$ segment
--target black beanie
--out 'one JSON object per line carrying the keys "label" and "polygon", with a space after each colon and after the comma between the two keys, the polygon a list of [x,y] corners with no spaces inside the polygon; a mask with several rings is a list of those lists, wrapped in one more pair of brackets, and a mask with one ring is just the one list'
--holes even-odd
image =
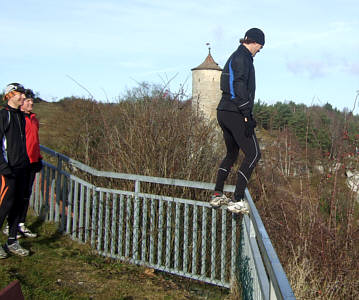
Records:
{"label": "black beanie", "polygon": [[263,47],[265,43],[265,36],[263,32],[260,29],[256,28],[252,28],[248,30],[245,35],[245,39],[250,39],[257,43],[262,45]]}
{"label": "black beanie", "polygon": [[30,98],[34,99],[35,97],[35,96],[34,92],[30,89],[25,89],[25,96],[28,100]]}

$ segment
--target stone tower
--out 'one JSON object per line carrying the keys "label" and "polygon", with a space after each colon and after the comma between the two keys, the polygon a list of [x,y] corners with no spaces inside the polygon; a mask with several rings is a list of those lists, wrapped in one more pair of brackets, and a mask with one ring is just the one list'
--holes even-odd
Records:
{"label": "stone tower", "polygon": [[203,112],[206,117],[211,120],[216,118],[216,109],[222,94],[220,87],[220,78],[222,70],[217,63],[216,63],[211,55],[210,48],[209,49],[209,53],[204,62],[195,68],[191,69],[192,73],[192,104],[195,109]]}

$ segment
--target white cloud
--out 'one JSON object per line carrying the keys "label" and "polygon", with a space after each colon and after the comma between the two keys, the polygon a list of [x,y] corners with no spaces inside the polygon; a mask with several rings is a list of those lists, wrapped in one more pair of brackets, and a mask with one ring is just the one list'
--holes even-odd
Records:
{"label": "white cloud", "polygon": [[[359,76],[359,62],[354,62],[347,64],[344,69],[347,73],[355,76]],[[359,89],[359,85],[358,83],[358,87]]]}
{"label": "white cloud", "polygon": [[344,74],[348,75],[355,76],[359,75],[359,58],[353,58],[352,56],[346,57],[342,57],[336,56],[338,53],[332,54],[327,53],[320,56],[300,57],[290,59],[286,62],[286,66],[289,71],[294,74],[299,75],[303,75],[308,76],[313,79],[327,76]]}
{"label": "white cloud", "polygon": [[322,77],[328,73],[328,65],[320,61],[315,61],[297,60],[295,61],[291,61],[287,63],[287,67],[289,71],[295,74],[301,74],[303,73],[310,76],[312,78]]}

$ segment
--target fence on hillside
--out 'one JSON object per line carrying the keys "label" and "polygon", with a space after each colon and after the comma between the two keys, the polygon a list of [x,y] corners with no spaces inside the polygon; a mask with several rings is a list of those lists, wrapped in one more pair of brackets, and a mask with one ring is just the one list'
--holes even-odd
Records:
{"label": "fence on hillside", "polygon": [[[99,171],[41,145],[41,149],[50,159],[44,159],[44,167],[35,181],[31,204],[35,212],[50,221],[59,222],[59,229],[70,235],[72,239],[88,243],[102,255],[122,260],[178,275],[228,288],[235,277],[241,281],[244,299],[295,299],[289,283],[248,191],[246,195],[251,211],[249,216],[233,215],[223,208],[213,210],[208,202],[143,192],[142,186],[151,185],[189,189],[212,190],[215,185],[208,183],[126,174]],[[117,189],[103,187],[103,182],[94,179],[116,180],[127,184],[119,184]],[[232,193],[234,186],[225,186],[225,191]],[[128,187],[128,182],[133,182],[132,189]],[[73,174],[82,173],[82,178]]]}

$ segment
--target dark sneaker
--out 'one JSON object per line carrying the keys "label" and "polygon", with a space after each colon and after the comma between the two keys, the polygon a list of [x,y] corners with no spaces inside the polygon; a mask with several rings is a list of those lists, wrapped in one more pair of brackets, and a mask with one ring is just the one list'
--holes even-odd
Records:
{"label": "dark sneaker", "polygon": [[243,199],[240,201],[236,202],[232,202],[232,201],[228,203],[227,210],[233,213],[237,214],[241,213],[244,214],[248,214],[249,212],[249,207],[248,203],[244,200]]}
{"label": "dark sneaker", "polygon": [[8,255],[2,246],[0,244],[0,259],[3,259],[8,257]]}
{"label": "dark sneaker", "polygon": [[229,199],[221,192],[214,192],[214,193],[211,198],[210,205],[214,208],[218,208],[222,205],[227,205],[229,201]]}
{"label": "dark sneaker", "polygon": [[10,253],[13,254],[20,256],[28,256],[30,251],[24,248],[20,245],[18,241],[17,241],[10,245],[9,246],[6,242],[5,246],[5,250]]}
{"label": "dark sneaker", "polygon": [[26,224],[20,223],[18,227],[18,231],[21,236],[30,237],[28,238],[33,238],[37,237],[37,234],[30,231],[30,229],[29,229],[24,225]]}

